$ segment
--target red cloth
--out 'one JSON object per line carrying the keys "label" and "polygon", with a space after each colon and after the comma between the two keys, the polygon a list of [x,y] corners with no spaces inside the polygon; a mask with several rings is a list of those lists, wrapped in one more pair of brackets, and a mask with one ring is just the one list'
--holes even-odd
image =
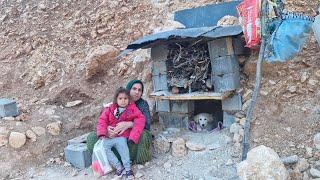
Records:
{"label": "red cloth", "polygon": [[242,26],[245,39],[246,43],[246,47],[254,49],[256,49],[260,46],[261,40],[261,22],[260,18],[261,6],[261,0],[245,0],[237,6],[238,13],[240,16],[242,20]]}
{"label": "red cloth", "polygon": [[142,133],[145,125],[145,118],[141,112],[136,106],[134,103],[130,103],[127,107],[124,112],[122,112],[118,120],[116,118],[113,113],[117,107],[117,105],[116,104],[112,104],[109,108],[105,108],[101,115],[100,116],[97,127],[97,136],[99,137],[103,136],[107,136],[107,128],[108,126],[115,127],[119,122],[128,121],[134,122],[133,128],[128,129],[118,136],[125,137],[137,144]]}

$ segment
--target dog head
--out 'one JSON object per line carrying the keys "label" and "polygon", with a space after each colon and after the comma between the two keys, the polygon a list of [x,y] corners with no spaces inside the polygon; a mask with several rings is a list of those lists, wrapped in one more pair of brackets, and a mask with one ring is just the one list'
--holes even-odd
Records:
{"label": "dog head", "polygon": [[208,124],[208,122],[212,122],[213,120],[213,118],[211,114],[205,113],[201,113],[199,114],[194,117],[194,121],[198,124],[199,124],[202,129],[206,128]]}

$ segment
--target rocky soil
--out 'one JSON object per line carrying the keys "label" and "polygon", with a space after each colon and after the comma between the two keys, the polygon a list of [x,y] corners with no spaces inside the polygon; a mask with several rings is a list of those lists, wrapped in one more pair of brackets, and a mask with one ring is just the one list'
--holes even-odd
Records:
{"label": "rocky soil", "polygon": [[[204,133],[182,132],[177,129],[169,129],[156,135],[162,140],[157,140],[158,144],[154,146],[155,150],[153,160],[143,165],[134,165],[133,168],[135,173],[136,179],[151,179],[155,180],[170,179],[237,179],[236,164],[240,162],[239,152],[233,150],[231,135],[227,129],[211,133]],[[50,179],[54,178],[65,179],[98,179],[93,174],[90,168],[80,171],[70,167],[66,162],[64,166],[64,161],[60,159],[57,161],[49,161],[45,166],[30,170],[24,174],[24,178],[43,179]],[[101,179],[114,179],[113,172],[103,177]],[[162,145],[168,142],[168,146],[164,146]],[[161,146],[159,141],[161,141]]]}

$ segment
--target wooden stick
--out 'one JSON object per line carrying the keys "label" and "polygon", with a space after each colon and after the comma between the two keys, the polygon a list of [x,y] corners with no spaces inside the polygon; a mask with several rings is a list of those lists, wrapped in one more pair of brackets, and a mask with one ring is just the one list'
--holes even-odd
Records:
{"label": "wooden stick", "polygon": [[261,39],[262,39],[259,53],[259,56],[256,67],[256,79],[255,86],[251,101],[247,111],[246,120],[244,126],[244,137],[242,151],[242,158],[241,156],[242,161],[246,159],[247,158],[247,154],[249,150],[250,146],[250,125],[255,105],[256,105],[257,98],[260,91],[261,79],[261,65],[264,59],[265,48],[266,44],[266,40],[267,20],[267,0],[262,0],[261,11],[261,28],[262,32]]}

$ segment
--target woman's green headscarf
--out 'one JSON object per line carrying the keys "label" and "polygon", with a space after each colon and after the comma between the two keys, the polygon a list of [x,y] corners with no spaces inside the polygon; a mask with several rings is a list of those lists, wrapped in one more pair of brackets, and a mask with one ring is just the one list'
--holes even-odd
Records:
{"label": "woman's green headscarf", "polygon": [[143,95],[144,86],[141,80],[133,79],[135,80],[131,80],[130,83],[129,81],[126,87],[126,89],[130,91],[134,84],[138,83],[141,84],[142,88],[142,93]]}

